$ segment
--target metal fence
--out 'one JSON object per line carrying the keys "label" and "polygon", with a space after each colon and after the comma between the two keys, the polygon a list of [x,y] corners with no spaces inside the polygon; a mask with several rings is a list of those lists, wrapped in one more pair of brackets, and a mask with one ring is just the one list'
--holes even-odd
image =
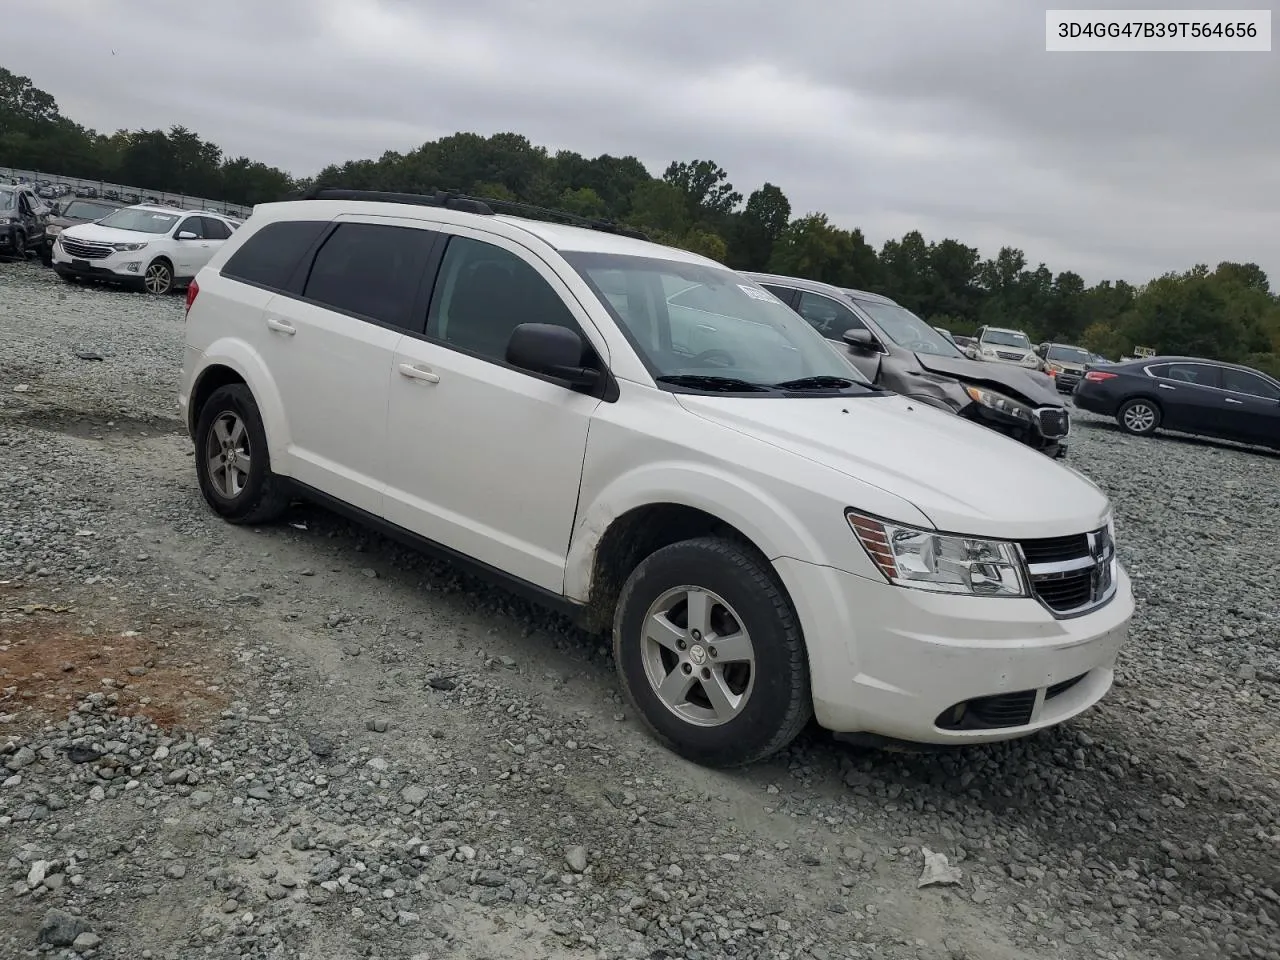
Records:
{"label": "metal fence", "polygon": [[36,171],[0,167],[0,183],[28,183],[43,191],[47,188],[59,197],[72,193],[85,196],[93,196],[131,204],[142,203],[162,204],[183,209],[207,210],[243,219],[250,215],[253,208],[211,199],[150,190],[102,181],[81,179]]}

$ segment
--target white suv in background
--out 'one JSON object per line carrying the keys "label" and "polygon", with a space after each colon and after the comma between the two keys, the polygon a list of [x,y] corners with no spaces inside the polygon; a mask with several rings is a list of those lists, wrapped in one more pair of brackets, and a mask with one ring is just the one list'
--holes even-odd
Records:
{"label": "white suv in background", "polygon": [[239,221],[208,211],[192,211],[169,207],[144,204],[122,208],[96,222],[70,227],[60,233],[52,248],[52,267],[66,280],[88,279],[130,285],[154,294],[166,294],[176,287],[184,285],[204,267],[239,225]]}
{"label": "white suv in background", "polygon": [[1115,556],[1111,505],[1096,485],[1035,451],[938,409],[874,387],[803,319],[760,286],[713,261],[602,225],[575,226],[505,215],[472,198],[318,190],[299,200],[261,205],[190,286],[179,404],[195,445],[197,482],[211,509],[232,523],[263,523],[280,516],[294,497],[310,498],[400,538],[436,551],[611,634],[622,689],[655,736],[689,759],[712,765],[742,765],[785,747],[812,716],[832,731],[938,743],[969,743],[1021,736],[1071,718],[1104,697],[1135,606],[1128,578]]}
{"label": "white suv in background", "polygon": [[977,332],[977,339],[968,352],[972,358],[992,362],[1008,363],[1030,369],[1039,370],[1042,366],[1042,360],[1036,353],[1029,337],[1023,331],[1001,328],[983,326]]}

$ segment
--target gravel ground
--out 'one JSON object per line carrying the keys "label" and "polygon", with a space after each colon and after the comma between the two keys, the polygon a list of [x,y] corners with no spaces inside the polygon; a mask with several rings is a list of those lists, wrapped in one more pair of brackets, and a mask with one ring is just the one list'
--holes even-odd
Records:
{"label": "gravel ground", "polygon": [[[677,958],[1043,958],[1280,957],[1280,614],[1274,571],[1280,527],[1280,457],[1243,448],[1164,436],[1141,441],[1081,414],[1070,461],[1104,486],[1116,502],[1119,546],[1139,592],[1135,629],[1111,696],[1073,724],[1018,742],[953,752],[894,753],[850,748],[812,730],[776,761],[730,774],[694,768],[652,744],[622,707],[605,643],[435,561],[407,552],[315,508],[296,507],[285,524],[251,531],[217,522],[200,501],[173,394],[182,340],[182,301],[64,285],[36,265],[0,265],[0,917],[0,958],[76,954],[90,957]],[[918,888],[925,848],[948,856],[960,882]]]}

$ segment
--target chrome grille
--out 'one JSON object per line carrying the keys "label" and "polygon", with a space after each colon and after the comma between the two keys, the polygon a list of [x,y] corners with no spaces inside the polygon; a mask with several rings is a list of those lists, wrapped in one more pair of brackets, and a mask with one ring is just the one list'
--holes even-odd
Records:
{"label": "chrome grille", "polygon": [[1016,362],[1020,362],[1024,359],[1022,354],[1000,351],[996,351],[998,357],[1004,360]]}
{"label": "chrome grille", "polygon": [[99,260],[110,256],[114,251],[109,245],[81,240],[61,234],[60,240],[63,250],[73,258],[89,260]]}
{"label": "chrome grille", "polygon": [[1070,428],[1070,420],[1068,412],[1064,408],[1050,407],[1036,409],[1035,413],[1042,435],[1049,439],[1058,439],[1068,435]]}
{"label": "chrome grille", "polygon": [[1115,549],[1107,527],[1081,535],[1024,541],[1019,544],[1030,577],[1032,590],[1038,600],[1055,615],[1062,617],[1076,616],[1101,606],[1111,599],[1115,591],[1116,562]]}

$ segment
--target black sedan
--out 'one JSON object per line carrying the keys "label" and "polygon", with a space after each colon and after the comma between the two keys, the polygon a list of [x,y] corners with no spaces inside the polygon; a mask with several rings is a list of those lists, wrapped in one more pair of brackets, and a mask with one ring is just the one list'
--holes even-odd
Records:
{"label": "black sedan", "polygon": [[1177,357],[1149,357],[1090,369],[1074,389],[1073,400],[1077,408],[1116,418],[1121,428],[1135,435],[1149,435],[1162,428],[1216,438],[1280,448],[1280,382],[1260,372],[1246,367],[1206,359]]}

